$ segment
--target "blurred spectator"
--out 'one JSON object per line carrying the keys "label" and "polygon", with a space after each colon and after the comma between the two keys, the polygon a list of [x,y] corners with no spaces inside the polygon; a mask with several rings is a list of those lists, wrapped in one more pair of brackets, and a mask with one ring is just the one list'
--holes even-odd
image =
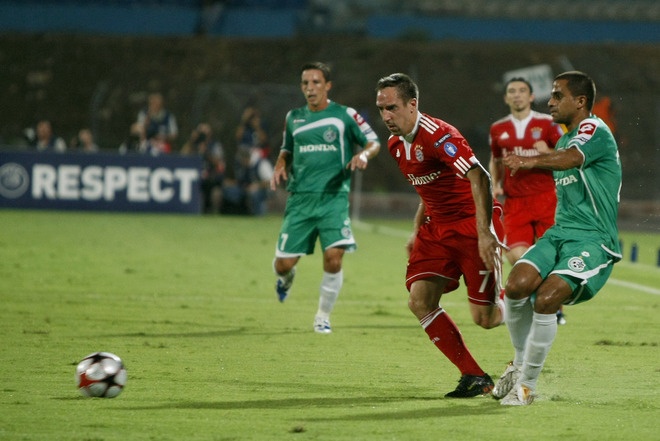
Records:
{"label": "blurred spectator", "polygon": [[91,130],[87,128],[84,128],[79,131],[78,136],[74,138],[70,144],[71,148],[87,153],[94,153],[99,151],[99,148],[95,141]]}
{"label": "blurred spectator", "polygon": [[592,109],[592,113],[601,118],[606,124],[610,129],[612,133],[616,136],[616,129],[615,110],[613,106],[612,101],[610,97],[606,95],[596,99]]}
{"label": "blurred spectator", "polygon": [[212,129],[210,125],[206,123],[200,123],[192,132],[189,138],[182,148],[181,153],[187,155],[198,155],[202,158],[203,164],[201,177],[202,207],[203,213],[218,213],[222,202],[222,188],[225,171],[225,165],[224,150],[222,144],[213,137]]}
{"label": "blurred spectator", "polygon": [[141,124],[134,122],[130,127],[129,132],[127,137],[120,145],[118,150],[120,154],[125,154],[131,152],[140,152],[141,142],[140,138],[141,128]]}
{"label": "blurred spectator", "polygon": [[163,95],[160,93],[151,93],[148,97],[146,108],[141,110],[138,114],[136,123],[131,126],[131,134],[139,136],[139,151],[155,155],[172,152],[172,146],[178,135],[178,129],[176,117],[165,108]]}
{"label": "blurred spectator", "polygon": [[36,131],[28,128],[25,133],[30,145],[34,147],[38,151],[44,152],[44,151],[61,153],[67,151],[67,144],[62,138],[54,134],[50,120],[39,120],[36,126]]}
{"label": "blurred spectator", "polygon": [[249,149],[255,147],[260,149],[259,151],[262,157],[267,157],[269,153],[270,148],[266,131],[261,118],[261,113],[259,109],[253,106],[247,106],[244,110],[235,134],[238,149]]}
{"label": "blurred spectator", "polygon": [[218,21],[222,18],[223,12],[230,0],[201,0],[201,9],[200,20],[197,32],[201,35],[207,35],[213,32],[214,27],[217,25]]}
{"label": "blurred spectator", "polygon": [[270,161],[262,156],[261,148],[255,147],[240,147],[237,152],[234,164],[234,179],[224,187],[223,212],[234,214],[247,214],[259,216],[265,214],[267,210],[267,200],[270,194],[270,180],[273,175],[273,167]]}

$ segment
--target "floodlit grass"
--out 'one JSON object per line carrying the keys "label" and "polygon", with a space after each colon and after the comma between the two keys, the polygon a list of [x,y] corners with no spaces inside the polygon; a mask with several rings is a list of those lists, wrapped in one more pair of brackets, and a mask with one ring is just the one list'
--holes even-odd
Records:
{"label": "floodlit grass", "polygon": [[[0,440],[56,440],[81,441],[124,440],[479,440],[548,439],[587,440],[658,439],[657,418],[660,401],[659,337],[660,271],[655,265],[660,234],[621,233],[626,251],[635,240],[640,248],[638,264],[625,260],[616,267],[611,281],[591,303],[566,308],[568,324],[561,328],[538,385],[540,397],[531,407],[507,408],[489,398],[449,400],[442,396],[455,387],[459,374],[429,341],[406,306],[404,237],[412,222],[371,220],[354,228],[360,249],[345,258],[345,283],[333,317],[334,334],[317,336],[311,329],[321,271],[321,253],[302,258],[290,298],[283,305],[276,301],[271,263],[280,217],[255,218],[22,211],[0,210],[0,376]],[[512,355],[506,328],[485,331],[471,322],[463,289],[443,298],[443,305],[462,329],[471,351],[489,373],[497,378]],[[126,389],[116,399],[92,399],[80,397],[74,382],[75,365],[83,356],[96,351],[111,351],[124,359],[129,375]]]}

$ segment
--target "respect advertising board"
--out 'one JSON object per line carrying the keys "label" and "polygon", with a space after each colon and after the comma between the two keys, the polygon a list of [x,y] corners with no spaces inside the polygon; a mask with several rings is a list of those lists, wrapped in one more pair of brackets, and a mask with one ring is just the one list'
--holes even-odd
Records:
{"label": "respect advertising board", "polygon": [[73,153],[44,153],[20,151],[13,152],[0,151],[0,207],[70,210],[200,213],[200,186],[201,158],[192,156],[167,155],[159,156]]}

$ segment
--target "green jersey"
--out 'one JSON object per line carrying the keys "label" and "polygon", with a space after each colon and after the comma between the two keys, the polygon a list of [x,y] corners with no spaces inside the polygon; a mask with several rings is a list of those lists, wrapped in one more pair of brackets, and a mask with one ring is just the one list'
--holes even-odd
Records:
{"label": "green jersey", "polygon": [[582,121],[576,129],[563,135],[556,144],[555,150],[563,150],[575,147],[583,154],[584,162],[580,167],[562,171],[553,171],[557,192],[557,206],[555,218],[556,225],[566,229],[596,231],[602,239],[604,249],[618,260],[622,257],[618,237],[617,221],[622,175],[620,160],[616,142],[609,128],[599,117],[592,116]]}
{"label": "green jersey", "polygon": [[283,143],[281,149],[290,153],[292,157],[292,164],[287,189],[291,192],[306,192],[325,193],[350,192],[351,170],[346,168],[354,155],[355,146],[363,147],[370,141],[378,141],[377,137],[367,122],[352,108],[329,101],[328,107],[320,111],[313,112],[306,106],[291,110],[286,117]]}

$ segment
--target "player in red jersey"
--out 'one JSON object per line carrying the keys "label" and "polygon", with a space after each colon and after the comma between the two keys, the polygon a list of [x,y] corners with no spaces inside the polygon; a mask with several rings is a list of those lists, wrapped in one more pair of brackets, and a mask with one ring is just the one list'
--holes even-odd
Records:
{"label": "player in red jersey", "polygon": [[[557,202],[554,179],[551,170],[536,169],[524,170],[513,175],[504,170],[502,158],[509,154],[513,154],[529,157],[549,153],[563,133],[561,126],[553,122],[552,116],[531,110],[534,99],[532,85],[523,78],[517,77],[508,80],[505,86],[504,102],[508,105],[511,113],[491,125],[489,136],[491,155],[489,168],[493,184],[493,195],[497,198],[503,196],[505,243],[509,249],[505,254],[512,266],[554,223],[555,208]],[[561,309],[558,313],[558,323],[565,324],[565,318]]]}
{"label": "player in red jersey", "polygon": [[403,174],[419,194],[421,201],[415,217],[413,233],[407,245],[409,256],[405,285],[409,291],[409,307],[435,345],[462,372],[457,389],[444,396],[455,398],[465,398],[489,393],[493,387],[493,380],[482,369],[468,350],[458,328],[440,304],[442,295],[457,289],[462,275],[467,287],[471,315],[475,323],[487,330],[503,323],[503,305],[499,301],[501,266],[501,244],[497,234],[502,235],[501,208],[492,198],[490,178],[459,131],[444,121],[418,111],[418,87],[406,74],[396,73],[378,80],[376,103],[383,121],[391,133],[388,143],[389,150]]}

